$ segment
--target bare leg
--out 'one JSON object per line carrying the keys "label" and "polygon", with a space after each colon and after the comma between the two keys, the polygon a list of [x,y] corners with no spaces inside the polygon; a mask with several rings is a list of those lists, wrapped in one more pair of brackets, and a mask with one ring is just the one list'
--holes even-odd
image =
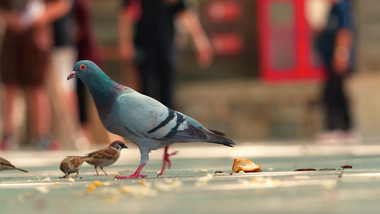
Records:
{"label": "bare leg", "polygon": [[45,135],[50,134],[51,120],[51,114],[49,101],[47,93],[44,87],[28,87],[26,90],[28,107],[32,122],[33,132],[36,136],[41,137]]}
{"label": "bare leg", "polygon": [[104,172],[105,176],[109,176],[108,175],[105,171],[104,169],[103,171],[103,167],[100,167],[100,169]]}
{"label": "bare leg", "polygon": [[161,172],[157,175],[160,176],[164,174],[165,167],[166,169],[166,163],[168,167],[169,170],[171,167],[171,162],[169,158],[169,157],[177,154],[179,152],[177,151],[176,151],[172,153],[169,154],[168,151],[168,147],[170,146],[166,146],[164,152],[163,162]]}
{"label": "bare leg", "polygon": [[97,170],[97,166],[94,166],[95,172],[96,170],[96,175],[99,176],[99,174]]}
{"label": "bare leg", "polygon": [[15,97],[16,96],[17,88],[15,85],[7,85],[3,88],[5,89],[3,101],[3,110],[2,114],[3,118],[3,135],[10,135],[10,136],[14,135],[14,129],[12,121],[12,115]]}
{"label": "bare leg", "polygon": [[145,162],[144,164],[140,165],[139,166],[133,175],[127,176],[118,176],[117,179],[132,179],[142,177],[140,178],[144,178],[147,176],[145,175],[141,175],[140,173],[146,164]]}
{"label": "bare leg", "polygon": [[5,86],[4,87],[4,94],[2,98],[2,102],[3,106],[2,110],[3,126],[3,138],[0,142],[0,150],[9,150],[9,149],[17,147],[17,145],[10,145],[17,143],[11,140],[15,136],[15,132],[14,125],[12,119],[14,104],[15,99],[17,90],[17,86],[13,85],[7,85]]}

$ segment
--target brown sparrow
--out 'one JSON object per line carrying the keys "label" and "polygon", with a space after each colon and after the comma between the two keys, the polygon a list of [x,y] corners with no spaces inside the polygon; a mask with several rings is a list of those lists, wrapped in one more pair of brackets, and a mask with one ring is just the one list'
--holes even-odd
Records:
{"label": "brown sparrow", "polygon": [[16,169],[26,173],[28,173],[28,171],[23,169],[18,168],[13,165],[8,161],[5,159],[1,157],[0,158],[0,171],[7,170],[11,170]]}
{"label": "brown sparrow", "polygon": [[73,177],[77,177],[79,173],[79,170],[84,161],[88,159],[87,157],[75,156],[69,156],[67,157],[61,161],[60,167],[61,171],[65,173],[65,175],[61,178],[65,178],[71,174],[69,173],[78,173]]}
{"label": "brown sparrow", "polygon": [[93,165],[97,175],[99,175],[97,169],[98,165],[107,177],[107,174],[103,169],[104,166],[108,166],[116,162],[120,156],[120,150],[124,148],[128,148],[123,141],[114,141],[107,147],[93,152],[88,154],[84,157],[88,159],[86,160],[85,160],[88,164]]}

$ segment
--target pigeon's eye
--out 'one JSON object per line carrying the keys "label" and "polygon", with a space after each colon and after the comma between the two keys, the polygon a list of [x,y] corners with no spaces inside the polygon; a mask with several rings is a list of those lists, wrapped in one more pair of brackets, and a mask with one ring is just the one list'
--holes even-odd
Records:
{"label": "pigeon's eye", "polygon": [[86,69],[86,65],[85,64],[81,64],[80,67],[81,70],[85,70]]}

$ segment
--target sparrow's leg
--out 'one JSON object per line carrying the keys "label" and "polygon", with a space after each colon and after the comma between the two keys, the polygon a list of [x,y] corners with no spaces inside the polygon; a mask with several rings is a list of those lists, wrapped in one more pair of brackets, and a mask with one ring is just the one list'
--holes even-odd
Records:
{"label": "sparrow's leg", "polygon": [[94,166],[95,172],[96,170],[96,175],[99,176],[99,174],[97,170],[97,166]]}
{"label": "sparrow's leg", "polygon": [[169,157],[177,154],[179,152],[177,151],[176,151],[172,153],[169,154],[168,151],[168,147],[170,146],[166,146],[164,152],[163,162],[161,171],[158,175],[157,177],[163,175],[164,173],[165,167],[166,169],[166,163],[168,167],[169,170],[171,167],[171,162],[169,158]]}
{"label": "sparrow's leg", "polygon": [[79,176],[79,171],[77,171],[76,175],[73,177],[76,178]]}
{"label": "sparrow's leg", "polygon": [[100,167],[100,169],[104,172],[105,176],[109,176],[108,175],[105,171],[104,169],[103,171],[103,167]]}

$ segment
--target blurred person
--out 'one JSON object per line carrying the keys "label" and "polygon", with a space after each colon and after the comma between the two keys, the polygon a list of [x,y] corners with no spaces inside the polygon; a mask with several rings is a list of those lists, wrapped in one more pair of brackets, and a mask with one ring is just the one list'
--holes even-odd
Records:
{"label": "blurred person", "polygon": [[[96,41],[93,30],[91,16],[89,9],[90,0],[74,0],[74,7],[73,14],[75,19],[76,27],[75,41],[76,45],[77,55],[77,60],[90,60],[97,64],[101,66],[102,63],[96,46]],[[87,102],[88,104],[88,95],[89,95],[85,86],[79,79],[76,79],[76,89],[77,101],[79,113],[79,120],[81,132],[83,133],[82,148],[83,147],[89,146],[91,135],[90,134],[88,124],[89,119]],[[84,145],[87,143],[89,145]]]}
{"label": "blurred person", "polygon": [[76,99],[75,86],[75,82],[68,82],[66,79],[68,71],[72,71],[72,66],[76,63],[77,53],[75,46],[74,31],[75,33],[75,21],[73,15],[73,9],[74,5],[72,5],[69,12],[62,17],[58,19],[53,22],[53,31],[54,45],[52,51],[52,61],[55,79],[58,86],[59,94],[64,96],[60,98],[64,101],[63,104],[67,113],[76,120],[77,116]]}
{"label": "blurred person", "polygon": [[[173,108],[173,92],[175,77],[175,68],[177,59],[176,50],[174,39],[175,33],[175,27],[174,22],[177,22],[185,27],[193,39],[196,50],[198,64],[203,67],[207,67],[212,64],[213,57],[213,53],[208,39],[195,13],[186,5],[185,0],[123,0],[123,8],[119,17],[119,29],[120,53],[123,60],[136,63],[137,64],[138,76],[133,69],[127,70],[127,77],[131,77],[126,84],[130,86],[136,86],[141,92],[158,100],[170,108]],[[135,84],[140,78],[142,84]]]}
{"label": "blurred person", "polygon": [[330,0],[331,4],[331,9],[329,13],[326,25],[317,40],[317,47],[321,55],[322,61],[325,67],[326,73],[326,78],[323,90],[323,100],[325,111],[326,122],[325,127],[326,131],[318,136],[319,140],[337,140],[342,137],[346,139],[352,137],[354,133],[350,105],[347,92],[345,88],[346,79],[353,69],[354,51],[354,38],[352,2],[349,0]]}
{"label": "blurred person", "polygon": [[75,85],[75,81],[69,82],[66,79],[67,73],[72,70],[72,66],[76,63],[77,53],[75,43],[75,31],[76,23],[73,15],[74,1],[70,0],[72,3],[69,12],[62,17],[56,20],[52,24],[53,33],[52,35],[54,44],[51,52],[52,66],[52,73],[50,73],[50,80],[48,86],[49,94],[52,101],[53,113],[53,118],[58,118],[58,120],[54,120],[54,129],[55,137],[61,141],[67,143],[71,146],[76,148],[80,148],[81,134],[80,129],[78,129],[79,122]]}
{"label": "blurred person", "polygon": [[1,55],[0,72],[1,81],[4,86],[4,96],[2,97],[3,109],[2,115],[3,123],[3,136],[0,145],[3,150],[16,148],[18,146],[15,137],[15,132],[11,117],[14,107],[14,102],[17,90],[21,89],[25,90],[26,97],[33,135],[37,138],[38,147],[46,149],[55,149],[59,148],[59,144],[51,139],[51,114],[50,105],[47,93],[45,89],[45,79],[48,73],[49,57],[52,45],[52,38],[50,26],[52,22],[67,13],[70,7],[70,2],[66,0],[0,0],[0,19],[5,20],[6,26]]}

